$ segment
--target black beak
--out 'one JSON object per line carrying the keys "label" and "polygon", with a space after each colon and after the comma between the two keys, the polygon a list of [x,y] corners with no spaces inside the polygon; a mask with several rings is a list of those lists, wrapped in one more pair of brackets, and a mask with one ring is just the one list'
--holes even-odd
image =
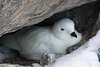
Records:
{"label": "black beak", "polygon": [[72,36],[77,38],[77,36],[75,32],[72,32],[71,35]]}

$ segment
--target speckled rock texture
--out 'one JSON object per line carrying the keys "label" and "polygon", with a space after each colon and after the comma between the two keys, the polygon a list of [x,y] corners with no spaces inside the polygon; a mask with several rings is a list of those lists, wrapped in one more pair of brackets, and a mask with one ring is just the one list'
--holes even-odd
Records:
{"label": "speckled rock texture", "polygon": [[0,36],[1,36],[7,33],[15,31],[25,26],[27,26],[39,23],[40,22],[47,18],[48,18],[54,14],[65,10],[68,10],[81,5],[84,4],[96,1],[97,0],[0,0]]}
{"label": "speckled rock texture", "polygon": [[8,64],[0,64],[0,67],[33,67],[31,66],[24,66],[18,65],[16,64],[17,65],[12,64],[14,65]]}

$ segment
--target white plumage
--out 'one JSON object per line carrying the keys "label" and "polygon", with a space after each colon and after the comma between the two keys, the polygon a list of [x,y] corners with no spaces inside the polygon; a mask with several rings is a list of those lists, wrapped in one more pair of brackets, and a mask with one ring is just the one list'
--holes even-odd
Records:
{"label": "white plumage", "polygon": [[61,53],[65,54],[66,53],[66,49],[71,46],[77,43],[81,40],[81,36],[82,37],[80,33],[79,33],[75,30],[75,26],[73,21],[69,19],[65,18],[66,19],[63,19],[54,24],[54,26],[52,27],[28,27],[18,31],[19,32],[17,32],[13,34],[9,34],[4,36],[0,38],[1,43],[9,47],[19,51],[20,55],[24,57],[25,58],[33,60],[40,60],[40,56],[41,58],[42,54],[47,53]]}

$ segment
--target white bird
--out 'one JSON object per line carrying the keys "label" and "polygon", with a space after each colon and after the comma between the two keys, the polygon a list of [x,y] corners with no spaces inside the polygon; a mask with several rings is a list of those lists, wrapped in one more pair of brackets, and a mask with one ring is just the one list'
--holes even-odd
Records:
{"label": "white bird", "polygon": [[63,19],[54,24],[54,26],[52,27],[33,27],[35,26],[31,27],[25,28],[13,34],[9,34],[1,37],[0,39],[1,43],[9,47],[19,51],[20,55],[25,58],[33,60],[40,60],[41,56],[45,53],[59,53],[66,54],[66,49],[71,46],[74,45],[80,41],[82,37],[81,33],[78,33],[75,29],[75,25],[73,21],[69,19],[65,18],[66,19]]}
{"label": "white bird", "polygon": [[97,35],[92,38],[87,42],[79,48],[71,53],[59,58],[60,59],[57,59],[55,63],[43,66],[38,65],[40,64],[35,64],[34,62],[33,67],[100,67],[100,64],[99,59],[97,54],[99,53],[98,49],[100,48],[100,29],[97,34]]}

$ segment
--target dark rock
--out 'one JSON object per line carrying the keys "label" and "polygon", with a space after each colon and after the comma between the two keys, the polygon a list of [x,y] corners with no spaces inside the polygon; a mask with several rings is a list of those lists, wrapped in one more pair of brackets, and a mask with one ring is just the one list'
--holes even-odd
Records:
{"label": "dark rock", "polygon": [[[73,9],[68,11],[67,13],[67,17],[73,19],[75,21],[76,25],[76,27],[79,31],[80,32],[89,31],[87,30],[93,31],[89,29],[91,28],[92,29],[95,24],[97,19],[98,19],[99,13],[99,5],[100,3],[96,2],[88,4],[87,4],[80,7],[77,7]],[[69,14],[70,14],[70,15],[69,16]]]}

